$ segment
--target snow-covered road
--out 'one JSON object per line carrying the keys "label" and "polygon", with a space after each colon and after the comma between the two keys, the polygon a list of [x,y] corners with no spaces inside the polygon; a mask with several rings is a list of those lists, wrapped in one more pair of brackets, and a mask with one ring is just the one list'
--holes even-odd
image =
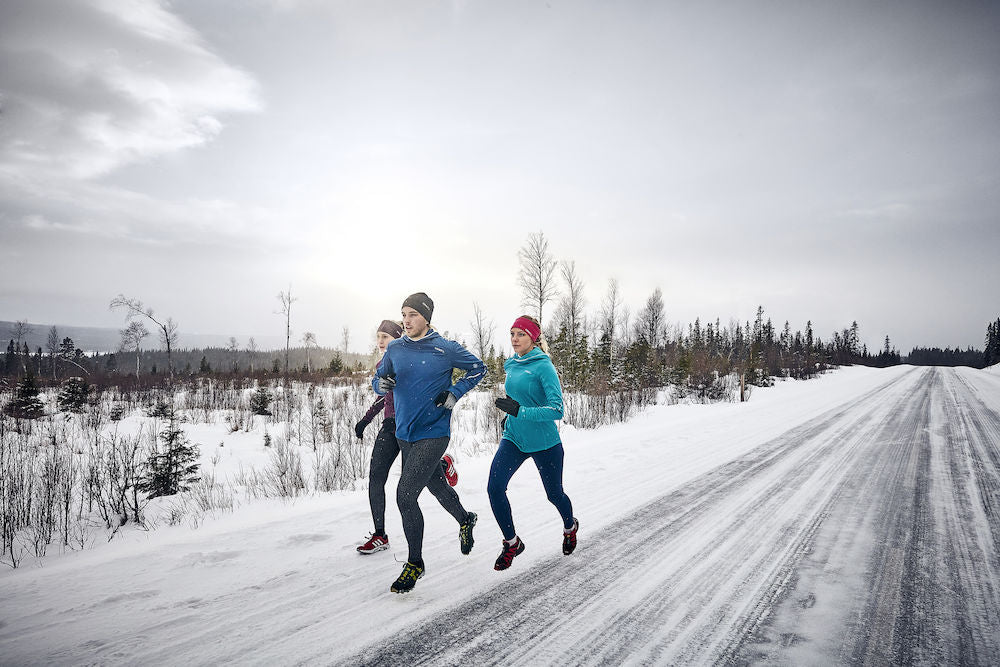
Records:
{"label": "snow-covered road", "polygon": [[634,511],[585,541],[575,559],[551,558],[484,595],[441,613],[385,647],[365,649],[352,662],[388,664],[483,664],[491,662],[573,664],[785,663],[790,664],[998,664],[1000,657],[1000,570],[997,559],[1000,491],[1000,414],[977,395],[977,387],[961,374],[947,369],[922,369],[896,379],[795,428]]}
{"label": "snow-covered road", "polygon": [[581,520],[580,545],[573,557],[561,556],[558,522],[530,465],[513,479],[509,490],[526,551],[506,573],[492,571],[500,540],[484,491],[489,458],[462,460],[459,490],[467,506],[480,512],[476,549],[469,558],[459,555],[454,521],[425,498],[427,574],[406,597],[386,592],[406,556],[397,517],[387,525],[395,550],[361,558],[352,549],[369,521],[364,491],[261,506],[256,515],[246,507],[195,530],[158,530],[148,538],[51,559],[44,567],[0,574],[0,664],[794,664],[1000,664],[1000,375],[974,370],[900,367],[886,370],[847,369],[808,383],[782,383],[742,405],[658,407],[626,424],[591,432],[567,431],[567,487]]}

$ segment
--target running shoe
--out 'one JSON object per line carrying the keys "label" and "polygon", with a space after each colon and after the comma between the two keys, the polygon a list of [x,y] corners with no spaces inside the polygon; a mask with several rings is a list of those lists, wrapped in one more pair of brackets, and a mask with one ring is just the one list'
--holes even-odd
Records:
{"label": "running shoe", "polygon": [[441,463],[446,480],[450,486],[455,487],[458,481],[458,474],[454,464],[454,460],[451,455],[447,454],[442,458]]}
{"label": "running shoe", "polygon": [[424,575],[424,568],[407,561],[398,579],[390,586],[390,591],[396,593],[405,593],[411,591],[415,586],[415,582]]}
{"label": "running shoe", "polygon": [[387,536],[373,533],[365,543],[357,547],[357,551],[362,554],[372,554],[389,548],[389,542]]}
{"label": "running shoe", "polygon": [[471,551],[474,545],[473,528],[477,521],[477,514],[473,512],[468,512],[468,517],[465,522],[460,525],[460,546],[462,554],[468,555]]}
{"label": "running shoe", "polygon": [[563,550],[564,555],[568,555],[572,554],[576,547],[577,543],[578,520],[574,518],[572,530],[564,531]]}
{"label": "running shoe", "polygon": [[515,542],[511,544],[504,542],[502,551],[495,563],[494,570],[501,571],[510,567],[515,556],[521,554],[525,549],[523,541],[517,538]]}

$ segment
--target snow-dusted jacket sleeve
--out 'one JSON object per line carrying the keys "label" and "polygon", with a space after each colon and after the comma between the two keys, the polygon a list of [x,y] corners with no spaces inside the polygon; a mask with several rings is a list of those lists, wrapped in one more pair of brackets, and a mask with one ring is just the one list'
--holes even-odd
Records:
{"label": "snow-dusted jacket sleeve", "polygon": [[528,421],[548,421],[561,420],[563,416],[563,399],[560,381],[554,367],[550,362],[537,367],[536,375],[545,398],[544,404],[536,407],[521,405],[516,418]]}
{"label": "snow-dusted jacket sleeve", "polygon": [[460,344],[454,341],[450,341],[449,349],[452,367],[466,370],[466,374],[448,389],[457,399],[461,397],[477,385],[484,378],[486,371],[486,367],[483,361],[470,352]]}

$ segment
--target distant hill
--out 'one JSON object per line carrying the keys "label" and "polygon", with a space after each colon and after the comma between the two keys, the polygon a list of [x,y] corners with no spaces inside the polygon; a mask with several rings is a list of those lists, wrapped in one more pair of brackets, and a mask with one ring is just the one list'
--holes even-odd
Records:
{"label": "distant hill", "polygon": [[[59,340],[70,337],[77,347],[88,353],[97,352],[113,352],[118,350],[120,343],[120,329],[93,327],[84,327],[56,324]],[[226,348],[229,343],[229,335],[187,333],[181,329],[178,348]],[[31,330],[26,340],[32,353],[40,347],[45,351],[51,324],[28,323]],[[283,349],[285,341],[281,336],[254,336],[258,348],[262,350]],[[12,337],[11,332],[15,322],[0,320],[0,352],[5,351]],[[152,326],[146,326],[152,332],[144,347],[155,349],[159,347],[159,339]],[[239,346],[244,349],[250,336],[236,336]]]}

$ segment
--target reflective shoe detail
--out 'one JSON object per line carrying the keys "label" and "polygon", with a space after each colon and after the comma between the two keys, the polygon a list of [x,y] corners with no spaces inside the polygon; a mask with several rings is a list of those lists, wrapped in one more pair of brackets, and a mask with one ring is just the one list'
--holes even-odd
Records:
{"label": "reflective shoe detail", "polygon": [[453,487],[457,485],[458,481],[458,474],[454,464],[454,460],[452,456],[447,453],[442,459],[442,466],[445,477],[449,485]]}
{"label": "reflective shoe detail", "polygon": [[372,554],[389,548],[389,542],[386,535],[371,534],[369,539],[363,544],[357,547],[357,551],[362,554]]}
{"label": "reflective shoe detail", "polygon": [[477,520],[477,514],[469,511],[467,520],[461,524],[459,533],[460,541],[460,546],[462,554],[468,555],[471,551],[474,545],[473,528],[476,524]]}
{"label": "reflective shoe detail", "polygon": [[396,593],[405,593],[410,591],[414,588],[416,580],[422,577],[425,569],[407,561],[398,579],[390,586],[390,591]]}
{"label": "reflective shoe detail", "polygon": [[573,528],[568,531],[564,531],[563,550],[564,555],[568,555],[572,554],[576,547],[577,543],[577,533],[579,526],[578,520],[574,518]]}
{"label": "reflective shoe detail", "polygon": [[520,554],[526,549],[523,542],[519,537],[514,544],[509,544],[504,541],[502,551],[495,563],[494,569],[498,571],[504,570],[510,567],[515,556]]}

